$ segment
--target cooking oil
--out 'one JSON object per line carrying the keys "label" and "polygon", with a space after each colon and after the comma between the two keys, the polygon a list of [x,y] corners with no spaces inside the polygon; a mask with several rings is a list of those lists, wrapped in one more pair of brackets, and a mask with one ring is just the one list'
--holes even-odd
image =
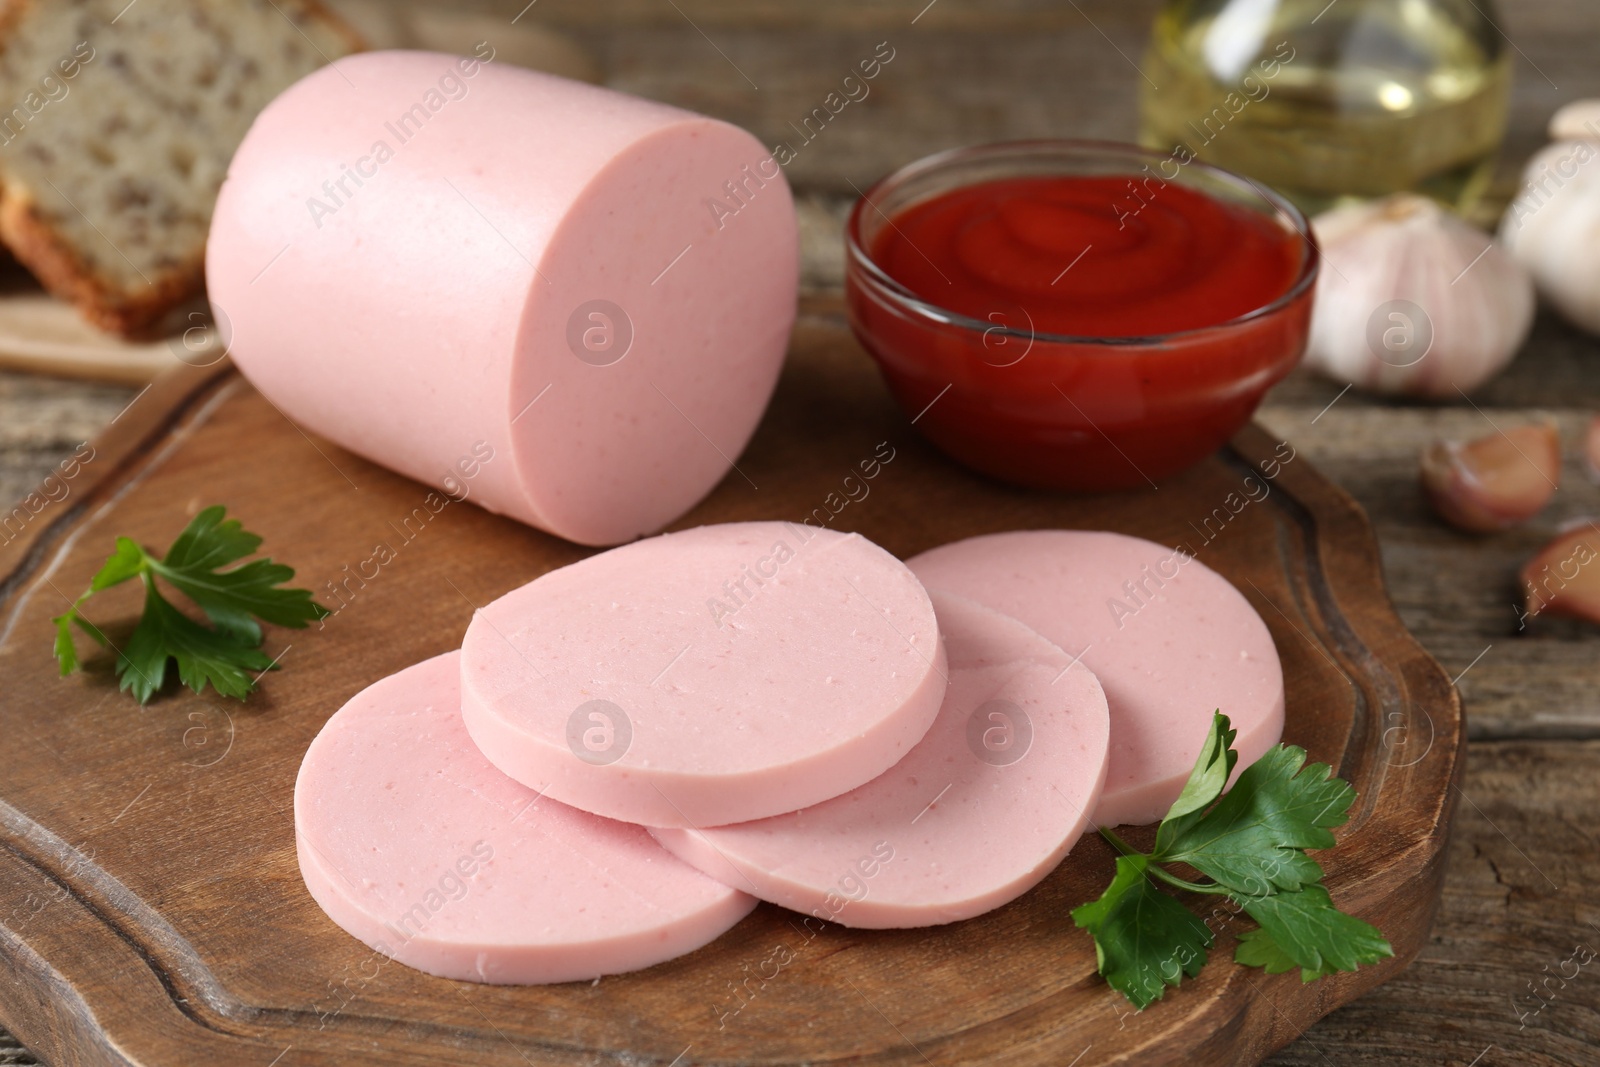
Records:
{"label": "cooking oil", "polygon": [[1277,189],[1308,213],[1317,213],[1350,198],[1367,198],[1402,190],[1417,191],[1468,214],[1488,187],[1507,119],[1511,58],[1494,21],[1489,0],[1169,0],[1158,16],[1146,61],[1140,137],[1145,146],[1240,172]]}

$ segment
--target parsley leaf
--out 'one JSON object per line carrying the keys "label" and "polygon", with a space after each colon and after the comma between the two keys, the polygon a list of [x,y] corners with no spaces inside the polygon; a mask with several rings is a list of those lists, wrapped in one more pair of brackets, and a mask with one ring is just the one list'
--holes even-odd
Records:
{"label": "parsley leaf", "polygon": [[241,642],[236,635],[202,626],[181,613],[158,592],[153,582],[147,582],[144,614],[118,659],[121,690],[131,690],[140,703],[146,703],[165,682],[169,659],[176,662],[180,681],[198,693],[209,683],[222,695],[243,699],[252,688],[251,676],[268,669],[273,661],[261,650]]}
{"label": "parsley leaf", "polygon": [[[72,630],[75,624],[103,647],[111,644],[104,633],[81,614],[82,605],[97,592],[139,576],[146,588],[144,612],[116,663],[121,689],[131,691],[141,704],[147,703],[166,682],[169,663],[176,663],[179,680],[199,694],[209,684],[223,695],[243,699],[254,689],[254,678],[276,665],[259,647],[263,638],[260,621],[298,629],[329,614],[305,589],[279,588],[295,575],[293,569],[264,558],[221,570],[258,551],[262,538],[244,530],[238,520],[226,520],[224,507],[214,506],[202,510],[179,535],[164,557],[155,556],[127,537],[116,538],[115,550],[68,611],[52,620],[56,628],[54,651],[63,676],[79,668]],[[206,628],[178,610],[157,588],[158,576],[191,599],[216,628]]]}
{"label": "parsley leaf", "polygon": [[1276,890],[1295,890],[1322,878],[1321,866],[1302,850],[1329,848],[1335,844],[1330,828],[1345,823],[1356,791],[1322,763],[1304,767],[1306,752],[1298,747],[1278,745],[1241,773],[1237,785],[1210,810],[1169,838],[1159,850],[1165,861],[1187,863],[1238,894],[1257,896]]}
{"label": "parsley leaf", "polygon": [[1360,963],[1371,963],[1392,954],[1392,949],[1373,926],[1335,909],[1325,887],[1319,881],[1298,890],[1239,900],[1245,910],[1260,926],[1252,952],[1259,952],[1268,938],[1282,957],[1301,967],[1303,980],[1308,972],[1316,978],[1337,971],[1355,971]]}
{"label": "parsley leaf", "polygon": [[[1244,932],[1239,936],[1234,958],[1237,963],[1261,967],[1269,974],[1283,973],[1299,967],[1266,929],[1258,927]],[[1303,983],[1308,983],[1333,972],[1329,970],[1316,971],[1300,968]]]}
{"label": "parsley leaf", "polygon": [[1149,857],[1137,854],[1119,857],[1115,879],[1100,898],[1072,910],[1076,925],[1089,931],[1095,940],[1099,972],[1141,1010],[1161,997],[1168,986],[1176,987],[1183,976],[1196,977],[1215,938],[1207,926],[1172,897],[1159,891],[1146,875]]}
{"label": "parsley leaf", "polygon": [[[1334,846],[1331,829],[1345,823],[1356,791],[1323,764],[1306,765],[1304,750],[1281,744],[1241,772],[1229,793],[1222,792],[1238,760],[1230,721],[1218,711],[1186,786],[1158,828],[1153,853],[1139,853],[1107,828],[1100,831],[1121,853],[1112,882],[1100,897],[1073,910],[1073,920],[1096,940],[1098,971],[1140,1011],[1187,977],[1197,976],[1215,939],[1210,928],[1156,883],[1204,894],[1226,896],[1260,925],[1240,935],[1234,961],[1275,974],[1298,968],[1305,983],[1393,955],[1391,947],[1372,925],[1337,910],[1322,882],[1323,870],[1304,850]],[[1212,880],[1198,884],[1165,868],[1168,863],[1185,863]]]}
{"label": "parsley leaf", "polygon": [[1215,720],[1186,785],[1158,828],[1157,851],[1166,851],[1173,839],[1186,833],[1192,825],[1202,817],[1205,809],[1221,795],[1237,762],[1238,754],[1232,747],[1236,734],[1224,716]]}

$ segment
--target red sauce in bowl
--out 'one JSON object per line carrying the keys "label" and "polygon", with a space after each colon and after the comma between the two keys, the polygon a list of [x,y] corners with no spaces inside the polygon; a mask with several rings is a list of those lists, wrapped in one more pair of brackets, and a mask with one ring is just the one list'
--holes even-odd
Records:
{"label": "red sauce in bowl", "polygon": [[958,188],[900,212],[878,234],[870,255],[888,276],[924,300],[978,320],[1012,304],[1025,309],[1037,333],[1094,338],[1151,337],[1216,325],[1264,307],[1288,291],[1300,270],[1303,239],[1262,214],[1176,184],[1145,192],[1146,200],[1135,199],[1127,178],[1092,176],[1014,177]]}
{"label": "red sauce in bowl", "polygon": [[[915,164],[875,185],[856,206],[849,221],[846,296],[852,326],[916,428],[959,462],[1022,485],[1092,491],[1154,485],[1215,451],[1246,424],[1263,394],[1300,360],[1308,332],[1317,258],[1294,208],[1255,185],[1195,162],[1163,181],[1152,164],[1171,161],[1123,146],[1066,142],[1036,142],[962,150]],[[1003,173],[1014,159],[1021,173]]]}

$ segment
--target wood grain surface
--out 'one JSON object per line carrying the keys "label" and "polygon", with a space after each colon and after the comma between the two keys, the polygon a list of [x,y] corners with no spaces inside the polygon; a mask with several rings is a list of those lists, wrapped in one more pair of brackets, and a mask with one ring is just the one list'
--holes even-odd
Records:
{"label": "wood grain surface", "polygon": [[[474,607],[588,551],[469,506],[455,505],[411,533],[394,525],[421,505],[424,488],[300,432],[234,373],[166,379],[96,442],[73,503],[45,514],[0,552],[0,732],[26,753],[0,788],[0,1018],[49,1056],[88,1063],[245,1062],[287,1048],[282,1064],[430,1062],[461,1050],[480,1062],[632,1060],[654,1063],[1060,1064],[1091,1049],[1098,1063],[1255,1064],[1320,1016],[1398,972],[1426,941],[1443,873],[1443,847],[1461,773],[1462,716],[1448,678],[1404,630],[1383,596],[1376,544],[1359,509],[1291,450],[1260,429],[1157,491],[1085,498],[1008,489],[960,469],[917,438],[837,313],[802,319],[774,403],[738,468],[680,524],[810,515],[864,455],[889,453],[869,494],[841,510],[829,525],[862,533],[901,557],[978,532],[1043,527],[1118,529],[1186,548],[1237,585],[1266,620],[1284,663],[1289,739],[1336,768],[1361,794],[1338,847],[1320,856],[1340,905],[1381,927],[1397,958],[1312,985],[1230,964],[1233,937],[1246,925],[1224,908],[1206,913],[1218,937],[1213,964],[1190,986],[1137,1016],[1095,976],[1093,945],[1067,915],[1110,879],[1112,851],[1091,837],[1039,888],[988,916],[936,929],[876,932],[808,928],[769,905],[699,952],[640,973],[550,987],[480,987],[433,978],[378,958],[326,920],[299,882],[288,802],[301,755],[328,715],[366,684],[458,643]],[[74,678],[58,679],[36,636],[97,567],[115,533],[160,544],[201,506],[217,501],[244,518],[337,613],[311,632],[277,634],[268,649],[283,667],[246,706],[180,689],[142,709],[114,690],[107,653]],[[117,643],[131,627],[140,592],[129,586],[97,598],[92,619]],[[733,995],[745,967],[783,943],[797,959],[747,1003]],[[327,590],[380,541],[396,546],[397,559],[337,599]],[[1246,507],[1230,508],[1252,476],[1269,491]]]}
{"label": "wood grain surface", "polygon": [[[1404,621],[1459,680],[1473,737],[1439,919],[1418,960],[1392,983],[1325,1018],[1269,1063],[1366,1067],[1377,1064],[1593,1064],[1600,1041],[1600,982],[1591,966],[1571,979],[1552,978],[1581,942],[1595,945],[1600,857],[1593,828],[1600,819],[1600,637],[1593,628],[1560,623],[1518,636],[1508,600],[1515,565],[1567,513],[1600,511],[1600,493],[1569,471],[1554,507],[1524,531],[1475,540],[1455,534],[1431,519],[1415,493],[1414,446],[1437,433],[1469,431],[1462,409],[1383,404],[1298,373],[1272,394],[1260,420],[1352,493],[1373,519],[1392,596]],[[816,0],[543,0],[523,17],[569,34],[598,56],[610,84],[749,122],[763,138],[779,134],[832,84],[827,64],[846,66],[892,32],[901,58],[925,57],[887,70],[869,100],[847,112],[790,169],[800,200],[808,290],[825,293],[838,284],[837,218],[858,185],[911,158],[954,144],[1016,136],[1091,135],[1127,138],[1133,129],[1140,54],[1153,0],[1005,1],[939,0],[911,24],[927,4]],[[1507,178],[1539,143],[1550,111],[1569,98],[1600,95],[1600,66],[1593,62],[1600,8],[1589,0],[1500,0],[1498,23],[1517,52],[1511,133],[1501,168]],[[136,397],[136,390],[0,374],[0,499],[17,500]],[[1485,415],[1501,425],[1551,410],[1568,425],[1600,408],[1600,344],[1545,315],[1514,367],[1475,398]],[[450,4],[510,20],[526,4],[458,0]],[[0,772],[36,757],[0,740]],[[34,1061],[0,1034],[0,1065]],[[756,80],[758,91],[743,81],[718,48]]]}

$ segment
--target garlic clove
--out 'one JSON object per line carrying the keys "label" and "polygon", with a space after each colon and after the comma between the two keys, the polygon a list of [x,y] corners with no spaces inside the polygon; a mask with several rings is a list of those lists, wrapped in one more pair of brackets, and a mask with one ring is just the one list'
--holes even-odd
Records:
{"label": "garlic clove", "polygon": [[1562,123],[1565,130],[1583,135],[1549,145],[1533,156],[1524,171],[1521,190],[1507,209],[1500,226],[1500,239],[1513,257],[1531,272],[1540,294],[1570,323],[1591,333],[1600,334],[1600,119],[1585,112],[1580,121]]}
{"label": "garlic clove", "polygon": [[1571,523],[1524,565],[1520,574],[1524,596],[1523,622],[1542,613],[1600,623],[1600,547],[1600,526],[1592,519],[1580,519]]}
{"label": "garlic clove", "polygon": [[1600,416],[1591,417],[1585,431],[1582,458],[1585,471],[1591,481],[1600,484]]}
{"label": "garlic clove", "polygon": [[1548,137],[1552,141],[1600,140],[1600,99],[1583,99],[1571,102],[1557,110],[1548,124]]}
{"label": "garlic clove", "polygon": [[1324,257],[1315,302],[1306,363],[1330,377],[1376,392],[1452,399],[1483,384],[1510,362],[1531,328],[1535,302],[1531,277],[1488,234],[1476,229],[1427,198],[1411,194],[1400,194],[1335,210],[1318,217],[1312,224]]}
{"label": "garlic clove", "polygon": [[1465,531],[1486,532],[1504,529],[1525,521],[1543,509],[1556,490],[1560,475],[1561,458],[1559,433],[1554,423],[1547,421],[1496,432],[1465,443],[1436,441],[1421,456],[1421,481],[1429,502],[1444,521]]}

